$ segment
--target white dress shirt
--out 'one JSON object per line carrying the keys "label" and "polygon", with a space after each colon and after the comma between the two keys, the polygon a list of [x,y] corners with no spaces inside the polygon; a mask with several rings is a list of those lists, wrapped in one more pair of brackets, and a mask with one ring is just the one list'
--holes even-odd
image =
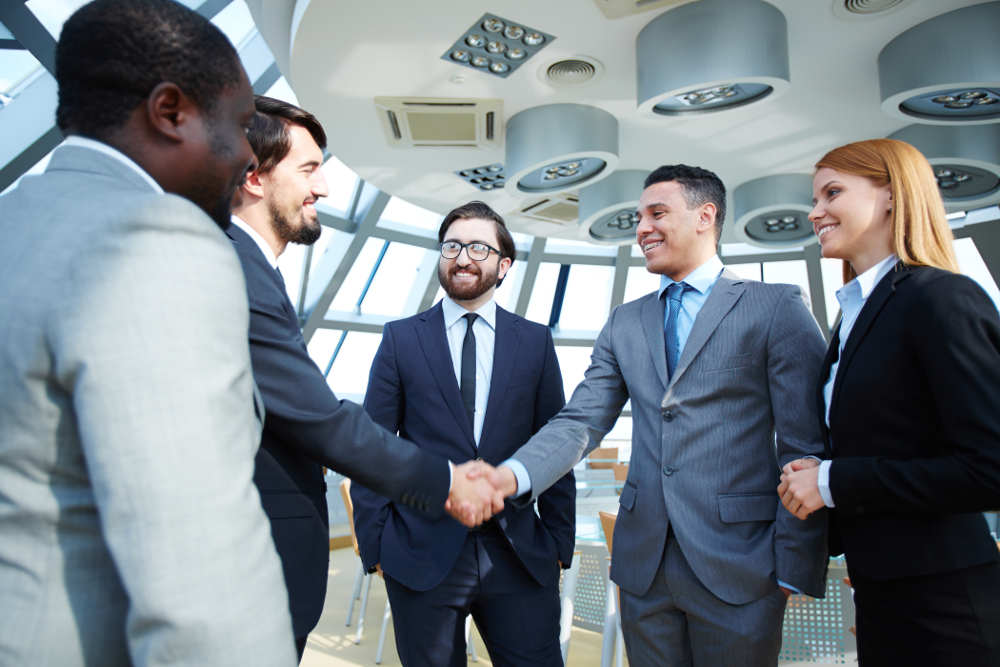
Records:
{"label": "white dress shirt", "polygon": [[248,234],[261,250],[271,267],[277,270],[278,266],[277,258],[273,251],[263,237],[247,223],[235,215],[231,215],[231,222],[243,231]]}

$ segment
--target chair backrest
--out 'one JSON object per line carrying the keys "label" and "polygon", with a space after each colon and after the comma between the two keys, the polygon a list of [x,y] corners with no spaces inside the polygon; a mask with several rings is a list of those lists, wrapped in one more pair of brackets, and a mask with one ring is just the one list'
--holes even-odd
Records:
{"label": "chair backrest", "polygon": [[605,538],[607,548],[609,555],[612,554],[612,545],[614,528],[617,516],[615,513],[602,511],[598,512],[602,528]]}
{"label": "chair backrest", "polygon": [[342,499],[345,507],[350,528],[353,549],[358,556],[360,552],[358,541],[356,535],[353,517],[353,503],[350,494],[350,479],[345,479],[339,484]]}
{"label": "chair backrest", "polygon": [[593,450],[587,458],[587,467],[594,469],[611,469],[618,460],[618,447],[601,447]]}
{"label": "chair backrest", "polygon": [[627,478],[629,467],[629,463],[616,463],[612,465],[615,481],[620,482],[624,482]]}

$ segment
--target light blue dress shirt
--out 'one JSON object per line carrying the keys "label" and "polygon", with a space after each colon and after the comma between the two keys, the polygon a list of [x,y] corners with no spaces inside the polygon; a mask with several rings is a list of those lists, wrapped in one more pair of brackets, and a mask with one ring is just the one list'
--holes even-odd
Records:
{"label": "light blue dress shirt", "polygon": [[492,299],[474,311],[469,311],[446,296],[442,300],[442,308],[446,335],[456,380],[461,384],[461,368],[462,350],[467,327],[464,315],[469,312],[475,312],[478,316],[473,324],[476,346],[476,383],[474,425],[474,437],[477,448],[480,440],[491,383],[495,341],[496,303]]}
{"label": "light blue dress shirt", "polygon": [[[848,339],[862,309],[875,287],[896,264],[897,256],[891,254],[836,291],[836,295],[842,314],[838,337],[838,356],[831,366],[829,375],[823,389],[825,423],[829,427],[830,409],[832,394],[840,359]],[[820,462],[817,481],[820,494],[826,506],[835,507],[829,485],[830,459]]]}

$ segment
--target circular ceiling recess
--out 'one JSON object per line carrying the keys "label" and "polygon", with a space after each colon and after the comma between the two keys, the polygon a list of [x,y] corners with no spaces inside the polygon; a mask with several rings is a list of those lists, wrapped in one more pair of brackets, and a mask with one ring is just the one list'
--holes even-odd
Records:
{"label": "circular ceiling recess", "polygon": [[846,11],[851,14],[864,15],[874,14],[890,10],[902,4],[906,0],[838,0]]}
{"label": "circular ceiling recess", "polygon": [[598,61],[592,59],[577,56],[572,58],[563,59],[554,62],[544,69],[544,81],[552,86],[559,87],[580,85],[593,81],[602,69]]}

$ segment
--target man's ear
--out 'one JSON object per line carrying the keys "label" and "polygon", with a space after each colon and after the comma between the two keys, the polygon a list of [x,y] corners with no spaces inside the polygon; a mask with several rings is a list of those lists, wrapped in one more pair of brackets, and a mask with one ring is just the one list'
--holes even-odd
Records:
{"label": "man's ear", "polygon": [[498,267],[498,280],[502,280],[506,275],[510,268],[512,264],[512,259],[508,257],[505,257],[500,260]]}
{"label": "man's ear", "polygon": [[241,187],[241,191],[249,194],[255,198],[260,199],[264,197],[263,185],[261,181],[262,175],[256,167],[248,171]]}
{"label": "man's ear", "polygon": [[178,143],[183,142],[188,131],[191,120],[201,115],[201,111],[191,98],[186,95],[176,84],[169,82],[162,82],[155,87],[145,100],[144,110],[148,124],[155,133],[170,141]]}
{"label": "man's ear", "polygon": [[700,206],[698,224],[699,231],[708,230],[712,230],[715,226],[716,217],[718,213],[716,205],[711,202],[706,202]]}

